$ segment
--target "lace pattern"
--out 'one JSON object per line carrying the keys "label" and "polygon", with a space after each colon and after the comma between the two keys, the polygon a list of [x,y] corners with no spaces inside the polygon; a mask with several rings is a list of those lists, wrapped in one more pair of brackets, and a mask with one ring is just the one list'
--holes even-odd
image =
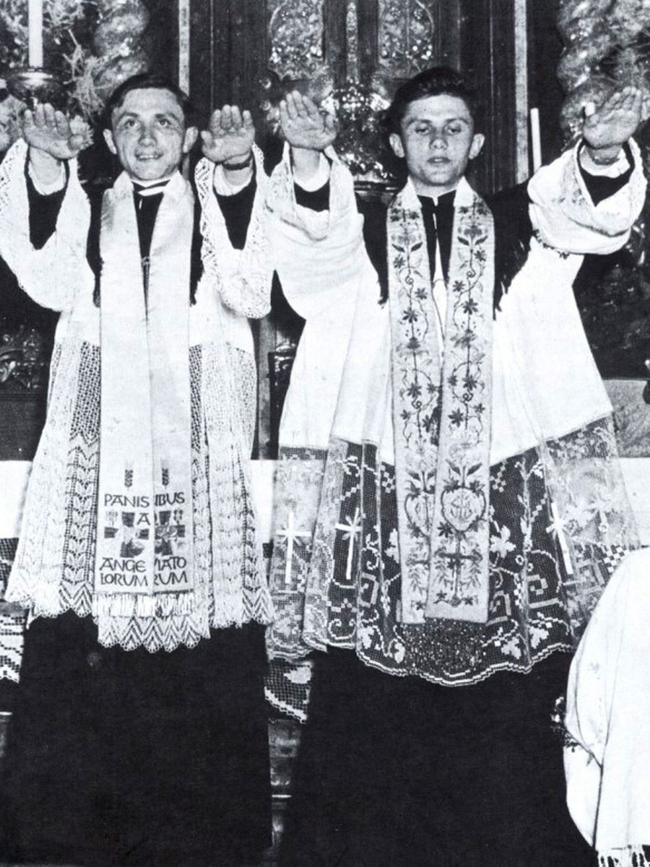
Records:
{"label": "lace pattern", "polygon": [[253,359],[241,350],[207,345],[190,349],[192,412],[192,456],[196,559],[196,588],[183,612],[164,611],[164,604],[152,617],[137,609],[128,613],[105,609],[93,596],[99,447],[99,395],[100,361],[98,346],[68,342],[57,348],[57,376],[52,388],[49,418],[33,466],[20,540],[11,577],[9,599],[32,607],[34,616],[53,616],[70,609],[82,616],[92,614],[98,621],[100,642],[107,646],[118,644],[128,650],[143,644],[149,651],[195,645],[210,629],[256,620],[265,624],[270,619],[271,605],[262,570],[243,455],[250,453],[250,420],[243,435],[231,402],[223,400],[222,366],[214,362],[225,355],[236,374],[246,406],[254,400],[255,375]]}
{"label": "lace pattern", "polygon": [[89,203],[78,181],[75,161],[72,161],[68,187],[60,212],[56,230],[41,250],[35,250],[31,244],[29,226],[29,209],[24,172],[28,149],[24,140],[19,139],[8,152],[0,165],[0,253],[27,293],[40,305],[59,311],[70,310],[80,289],[92,289],[94,278],[86,260],[86,237],[90,219]]}
{"label": "lace pattern", "polygon": [[241,250],[234,249],[229,238],[225,221],[213,190],[214,164],[204,158],[198,162],[195,172],[196,187],[202,207],[201,230],[203,238],[202,255],[205,271],[218,288],[218,292],[224,304],[236,313],[251,318],[261,318],[270,311],[270,287],[273,270],[263,214],[266,180],[260,150],[255,146],[254,151],[257,170],[256,177],[258,188],[248,229],[245,247]]}
{"label": "lace pattern", "polygon": [[547,481],[557,508],[562,535],[572,567],[572,574],[566,578],[568,607],[573,635],[579,640],[609,579],[628,551],[639,547],[638,533],[623,480],[612,420],[607,417],[562,439],[548,441],[544,462]]}
{"label": "lace pattern", "polygon": [[[13,611],[9,609],[0,612],[0,680],[5,679],[18,683],[22,655],[25,618],[25,611]],[[6,581],[15,555],[16,539],[0,539],[0,601],[3,597]]]}
{"label": "lace pattern", "polygon": [[274,503],[273,552],[270,569],[270,588],[275,610],[275,617],[267,632],[267,645],[271,654],[281,658],[292,659],[305,653],[310,649],[303,639],[302,626],[307,576],[312,555],[312,538],[318,512],[326,455],[324,451],[299,448],[286,448],[281,450],[274,481]]}
{"label": "lace pattern", "polygon": [[205,287],[199,294],[202,320],[197,345],[190,348],[192,489],[198,576],[194,591],[161,600],[116,594],[101,599],[94,591],[100,424],[100,361],[98,313],[92,302],[93,278],[86,260],[86,237],[89,218],[89,204],[72,168],[55,233],[40,252],[30,244],[28,204],[24,180],[25,142],[18,142],[0,167],[0,218],[3,253],[30,295],[44,305],[66,311],[59,326],[53,360],[47,421],[34,462],[24,512],[22,532],[6,598],[31,608],[33,616],[55,616],[66,610],[96,617],[100,643],[131,649],[141,645],[151,651],[195,644],[213,629],[254,619],[267,623],[271,614],[270,598],[263,578],[261,551],[256,535],[248,466],[255,413],[255,369],[252,354],[227,343],[222,315],[214,311],[214,297],[219,295],[242,314],[262,316],[268,306],[271,273],[261,214],[263,196],[258,196],[244,252],[232,250],[215,196],[202,189],[208,212],[203,214]]}
{"label": "lace pattern", "polygon": [[[437,683],[450,685],[475,683],[502,669],[525,672],[554,651],[574,649],[596,600],[626,551],[636,543],[624,488],[620,477],[610,419],[603,419],[580,431],[492,467],[490,477],[490,556],[488,621],[484,624],[436,619],[422,624],[400,623],[401,582],[394,467],[378,461],[376,446],[336,442],[330,450],[313,544],[314,555],[307,576],[302,604],[300,589],[305,580],[304,567],[297,581],[285,589],[285,600],[295,599],[294,608],[284,607],[282,620],[274,625],[272,651],[287,658],[300,658],[308,648],[334,646],[354,649],[365,662],[394,675],[415,675]],[[549,479],[561,474],[572,494],[573,512],[567,498],[557,500],[560,522],[554,518]],[[570,567],[566,566],[557,531],[564,526],[563,535],[577,530],[570,549]],[[599,455],[601,473],[583,471]],[[594,520],[594,503],[604,511],[602,516]]]}
{"label": "lace pattern", "polygon": [[598,853],[598,863],[599,867],[650,867],[650,843],[636,846],[629,846],[624,849],[620,849],[605,853]]}

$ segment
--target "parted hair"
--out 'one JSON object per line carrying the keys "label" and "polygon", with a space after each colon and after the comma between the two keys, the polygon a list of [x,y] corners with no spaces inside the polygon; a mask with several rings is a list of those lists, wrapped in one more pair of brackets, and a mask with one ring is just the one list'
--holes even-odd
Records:
{"label": "parted hair", "polygon": [[446,94],[460,98],[465,102],[476,125],[478,106],[478,97],[476,89],[472,81],[465,75],[449,67],[439,66],[424,70],[400,86],[396,92],[390,106],[386,111],[384,119],[385,130],[388,134],[401,132],[401,122],[410,104],[419,99]]}
{"label": "parted hair", "polygon": [[151,72],[145,72],[131,76],[114,89],[107,100],[102,117],[102,128],[111,130],[113,112],[122,105],[128,93],[136,90],[147,89],[157,89],[169,91],[176,99],[183,112],[186,125],[192,125],[194,118],[194,108],[188,96],[170,79],[165,76]]}

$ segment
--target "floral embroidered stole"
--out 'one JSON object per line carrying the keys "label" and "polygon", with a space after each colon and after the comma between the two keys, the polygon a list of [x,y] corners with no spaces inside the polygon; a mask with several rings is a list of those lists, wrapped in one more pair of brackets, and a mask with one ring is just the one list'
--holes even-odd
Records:
{"label": "floral embroidered stole", "polygon": [[492,215],[483,200],[463,181],[457,190],[443,344],[440,345],[424,225],[419,200],[410,182],[394,199],[388,211],[388,254],[392,347],[393,409],[399,536],[402,579],[402,621],[419,624],[429,617],[479,622],[487,621],[489,549],[489,467],[494,271],[494,232]]}

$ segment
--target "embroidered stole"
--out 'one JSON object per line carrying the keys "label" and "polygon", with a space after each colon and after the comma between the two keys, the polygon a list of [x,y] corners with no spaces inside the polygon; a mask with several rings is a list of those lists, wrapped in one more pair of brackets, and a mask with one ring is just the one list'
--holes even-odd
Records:
{"label": "embroidered stole", "polygon": [[494,232],[492,215],[482,199],[462,180],[456,195],[443,344],[440,338],[420,202],[411,182],[392,200],[387,219],[396,476],[402,587],[402,622],[413,624],[436,618],[481,622],[487,621],[489,553],[489,468],[494,270]]}
{"label": "embroidered stole", "polygon": [[157,216],[151,244],[146,294],[138,240],[138,231],[130,179],[123,173],[103,198],[100,248],[102,263],[101,286],[101,394],[100,461],[95,588],[97,616],[129,616],[182,613],[189,604],[187,592],[193,589],[190,384],[189,373],[189,282],[194,206],[192,190],[179,173],[168,183]]}

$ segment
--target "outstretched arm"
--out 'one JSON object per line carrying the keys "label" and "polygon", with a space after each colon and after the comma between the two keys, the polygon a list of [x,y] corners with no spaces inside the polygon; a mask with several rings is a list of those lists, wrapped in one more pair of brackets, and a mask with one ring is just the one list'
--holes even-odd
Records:
{"label": "outstretched arm", "polygon": [[270,305],[271,269],[262,217],[263,203],[264,174],[254,146],[255,131],[250,111],[227,105],[213,112],[207,129],[201,133],[204,157],[197,166],[195,177],[202,209],[203,261],[206,272],[220,288],[223,303],[237,313],[252,318],[259,318],[267,313]]}
{"label": "outstretched arm", "polygon": [[324,307],[338,302],[337,292],[357,281],[366,261],[363,249],[362,218],[357,208],[352,175],[330,147],[336,138],[337,122],[333,115],[306,96],[294,91],[280,103],[280,125],[286,144],[283,158],[273,171],[267,197],[267,208],[274,263],[287,298],[295,311],[306,319],[316,307]]}
{"label": "outstretched arm", "polygon": [[640,124],[643,104],[642,94],[639,89],[629,86],[611,95],[598,110],[592,103],[586,106],[582,135],[587,157],[597,166],[613,165],[621,154],[623,145],[635,134]]}
{"label": "outstretched arm", "polygon": [[581,254],[614,252],[626,243],[630,230],[644,203],[646,185],[638,148],[632,136],[641,121],[642,101],[640,92],[634,88],[624,88],[621,92],[615,93],[595,111],[590,109],[584,123],[582,141],[551,164],[540,169],[527,185],[531,202],[530,214],[533,225],[545,243],[564,251]]}
{"label": "outstretched arm", "polygon": [[[88,202],[78,182],[74,165],[67,184],[64,162],[71,161],[90,140],[89,127],[80,119],[68,119],[48,105],[40,105],[32,112],[27,112],[24,121],[23,138],[14,144],[0,167],[0,252],[27,293],[39,304],[60,311],[71,305],[75,294],[88,275],[85,252],[89,213]],[[38,190],[49,194],[58,188],[61,192],[49,216],[51,225],[41,232],[37,245],[30,224],[30,199],[25,178],[26,169],[32,186],[32,200],[38,197]]]}
{"label": "outstretched arm", "polygon": [[241,188],[251,182],[254,172],[253,148],[255,137],[255,130],[251,114],[248,110],[241,111],[238,106],[224,105],[222,109],[217,109],[212,113],[207,130],[201,131],[202,149],[204,157],[222,169],[225,182],[232,187]]}
{"label": "outstretched arm", "polygon": [[56,183],[61,177],[63,162],[77,157],[81,151],[91,144],[92,136],[88,124],[79,117],[68,118],[60,111],[55,110],[50,104],[38,104],[34,110],[26,110],[23,119],[23,136],[29,147],[29,167],[36,181],[46,185]]}
{"label": "outstretched arm", "polygon": [[30,219],[30,235],[35,248],[41,249],[54,232],[67,184],[67,162],[77,157],[78,153],[90,144],[92,137],[88,125],[79,117],[68,118],[49,104],[39,104],[33,111],[27,110],[23,117],[23,135],[29,146],[28,173],[28,188]]}
{"label": "outstretched arm", "polygon": [[280,124],[283,135],[290,147],[295,182],[300,186],[311,191],[326,182],[329,175],[328,166],[323,157],[325,150],[332,145],[336,138],[338,127],[337,121],[334,115],[316,105],[313,100],[297,91],[292,91],[280,103]]}

